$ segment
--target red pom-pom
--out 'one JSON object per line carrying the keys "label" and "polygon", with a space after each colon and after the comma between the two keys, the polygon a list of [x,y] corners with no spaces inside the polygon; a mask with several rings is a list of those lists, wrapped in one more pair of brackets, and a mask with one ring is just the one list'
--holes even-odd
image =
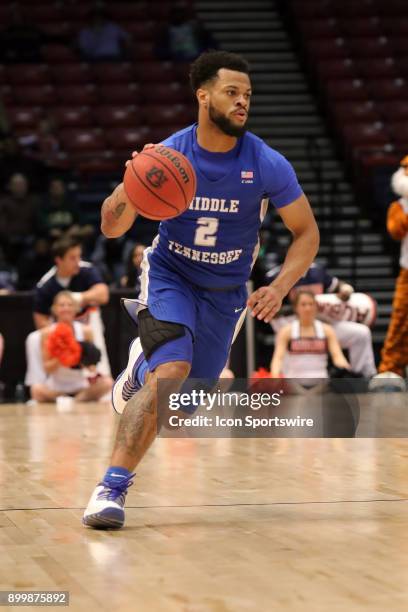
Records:
{"label": "red pom-pom", "polygon": [[80,362],[82,350],[80,345],[75,338],[72,327],[66,323],[57,323],[54,330],[49,335],[47,341],[47,349],[50,355],[58,360],[64,367],[71,367],[76,365]]}

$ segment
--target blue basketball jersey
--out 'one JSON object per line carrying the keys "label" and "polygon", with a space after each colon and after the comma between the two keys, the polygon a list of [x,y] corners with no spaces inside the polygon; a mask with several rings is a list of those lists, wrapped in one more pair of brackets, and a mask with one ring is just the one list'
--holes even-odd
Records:
{"label": "blue basketball jersey", "polygon": [[198,145],[196,137],[197,123],[167,138],[163,144],[183,153],[193,165],[197,178],[197,189],[195,197],[186,211],[177,217],[160,223],[159,233],[149,257],[150,263],[176,271],[193,284],[206,288],[226,288],[240,285],[246,282],[258,249],[258,231],[269,201],[277,208],[290,204],[302,194],[295,172],[287,160],[252,133],[246,132],[244,136],[238,139],[235,147],[227,153],[213,153],[203,149]]}

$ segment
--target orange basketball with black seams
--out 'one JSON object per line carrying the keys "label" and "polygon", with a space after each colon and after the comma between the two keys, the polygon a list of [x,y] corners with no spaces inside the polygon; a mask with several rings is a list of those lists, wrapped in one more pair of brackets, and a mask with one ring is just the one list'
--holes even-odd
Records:
{"label": "orange basketball with black seams", "polygon": [[152,220],[163,220],[178,216],[188,208],[196,193],[196,177],[195,172],[189,160],[181,153],[163,145],[156,145],[155,147],[144,150],[131,160],[126,169],[124,177],[124,189],[129,199],[139,214]]}

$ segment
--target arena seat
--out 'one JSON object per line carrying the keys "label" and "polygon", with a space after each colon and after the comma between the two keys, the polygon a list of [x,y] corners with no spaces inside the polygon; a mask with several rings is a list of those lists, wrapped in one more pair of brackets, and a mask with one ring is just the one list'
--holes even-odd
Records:
{"label": "arena seat", "polygon": [[375,103],[371,100],[364,100],[362,101],[340,102],[333,104],[331,110],[338,124],[343,125],[346,123],[357,122],[356,123],[381,121],[381,114]]}
{"label": "arena seat", "polygon": [[355,148],[367,145],[382,146],[387,144],[390,140],[389,134],[383,123],[376,121],[378,122],[366,123],[354,123],[341,126],[341,131],[344,137],[345,142]]}
{"label": "arena seat", "polygon": [[61,105],[78,105],[82,106],[93,105],[98,102],[98,94],[95,86],[91,84],[74,85],[64,86],[59,86],[56,90],[57,99]]}
{"label": "arena seat", "polygon": [[392,55],[392,48],[390,44],[390,40],[385,36],[378,36],[380,37],[367,38],[369,37],[348,38],[347,41],[353,55],[360,58],[375,58],[388,57]]}
{"label": "arena seat", "polygon": [[327,94],[331,101],[350,100],[367,100],[371,98],[364,82],[360,79],[341,79],[337,80],[328,80],[326,87]]}
{"label": "arena seat", "polygon": [[346,58],[350,56],[350,49],[344,38],[340,37],[341,38],[329,39],[318,39],[310,40],[307,46],[307,50],[316,62],[319,59]]}
{"label": "arena seat", "polygon": [[347,19],[342,19],[338,21],[343,35],[350,37],[370,37],[372,38],[381,36],[382,30],[380,20],[377,16],[372,16],[367,18]]}
{"label": "arena seat", "polygon": [[44,59],[48,64],[61,63],[71,63],[76,62],[78,58],[75,52],[71,48],[64,44],[47,44],[42,47],[42,54]]}
{"label": "arena seat", "polygon": [[169,61],[151,61],[149,62],[144,62],[136,67],[136,72],[137,76],[140,81],[156,85],[156,84],[173,82],[177,80],[177,73],[173,63]]}
{"label": "arena seat", "polygon": [[11,66],[7,66],[5,76],[10,83],[14,85],[40,85],[49,84],[51,81],[51,76],[49,72],[47,64],[14,64]]}
{"label": "arena seat", "polygon": [[150,103],[163,103],[164,100],[166,104],[184,103],[190,95],[190,91],[177,82],[164,84],[158,83],[151,87],[144,87],[142,90],[142,95],[144,100]]}
{"label": "arena seat", "polygon": [[56,96],[56,92],[53,86],[50,85],[22,86],[13,87],[13,96],[15,101],[18,105],[37,106],[50,106],[55,104]]}
{"label": "arena seat", "polygon": [[392,100],[390,101],[378,102],[377,107],[385,120],[389,121],[408,120],[408,103],[404,100]]}
{"label": "arena seat", "polygon": [[138,84],[133,82],[134,83],[121,84],[99,85],[100,102],[103,104],[120,104],[131,105],[137,103],[140,99],[140,88]]}
{"label": "arena seat", "polygon": [[89,64],[82,62],[76,62],[72,63],[65,63],[63,67],[56,65],[51,66],[50,70],[54,81],[57,84],[73,83],[74,84],[87,84],[93,82],[92,73],[90,70]]}
{"label": "arena seat", "polygon": [[340,23],[334,18],[328,18],[324,19],[306,19],[299,24],[303,35],[310,39],[322,39],[340,37],[341,35]]}
{"label": "arena seat", "polygon": [[116,106],[112,105],[107,105],[96,108],[95,111],[94,116],[100,126],[113,127],[118,126],[131,125],[134,127],[142,123],[141,113],[141,109],[134,105],[125,106],[121,105]]}
{"label": "arena seat", "polygon": [[15,106],[7,109],[7,115],[10,122],[14,129],[33,127],[37,126],[38,122],[42,115],[42,107],[19,107]]}
{"label": "arena seat", "polygon": [[333,79],[349,79],[358,78],[358,75],[356,63],[350,58],[319,60],[316,66],[316,70],[319,76],[324,80]]}
{"label": "arena seat", "polygon": [[391,120],[388,124],[388,128],[396,144],[401,143],[408,143],[408,125],[407,121],[395,122]]}
{"label": "arena seat", "polygon": [[188,123],[194,122],[196,118],[196,110],[184,104],[173,104],[171,105],[150,105],[148,111],[146,114],[146,122],[151,126],[183,124],[188,125]]}
{"label": "arena seat", "polygon": [[363,59],[356,60],[356,66],[361,76],[369,78],[381,78],[385,77],[392,78],[397,78],[400,74],[398,67],[393,57],[383,57],[385,58]]}
{"label": "arena seat", "polygon": [[64,147],[67,150],[71,152],[77,152],[100,151],[106,148],[106,142],[103,131],[97,128],[81,129],[64,129],[60,131],[60,135],[61,141]]}
{"label": "arena seat", "polygon": [[94,76],[94,80],[102,84],[109,83],[119,83],[126,84],[133,81],[135,76],[134,73],[134,68],[130,62],[105,62],[96,64],[91,68]]}
{"label": "arena seat", "polygon": [[130,155],[133,150],[138,150],[143,147],[146,143],[150,142],[150,135],[149,134],[150,130],[146,127],[141,127],[135,128],[131,126],[120,128],[113,128],[104,130],[107,142],[112,150],[118,150],[127,151],[127,157],[124,159],[129,159]]}
{"label": "arena seat", "polygon": [[367,87],[370,92],[372,97],[379,100],[393,100],[403,99],[407,100],[408,96],[408,82],[401,78],[396,79],[373,79],[369,81],[367,79]]}
{"label": "arena seat", "polygon": [[73,127],[90,127],[94,122],[94,117],[89,106],[62,106],[53,108],[53,114],[58,126],[62,128]]}

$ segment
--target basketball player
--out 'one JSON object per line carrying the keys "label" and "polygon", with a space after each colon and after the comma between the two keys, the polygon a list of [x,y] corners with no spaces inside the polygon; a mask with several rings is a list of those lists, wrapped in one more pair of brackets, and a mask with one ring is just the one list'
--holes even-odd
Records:
{"label": "basketball player", "polygon": [[351,366],[345,358],[343,354],[334,331],[332,327],[316,319],[317,311],[317,303],[314,295],[311,291],[299,290],[294,298],[293,307],[296,314],[295,320],[281,328],[277,335],[274,352],[271,363],[271,377],[279,377],[282,373],[286,378],[303,379],[323,379],[328,378],[328,356],[330,352],[333,363],[337,368],[350,370]]}
{"label": "basketball player", "polygon": [[[198,122],[171,136],[162,143],[182,152],[194,166],[198,182],[196,195],[187,211],[175,218],[161,222],[158,236],[145,254],[142,266],[141,292],[139,298],[143,305],[138,313],[139,337],[131,345],[128,366],[118,378],[113,389],[114,408],[122,415],[109,468],[92,495],[83,517],[83,524],[97,528],[117,528],[123,525],[125,495],[134,475],[133,471],[155,438],[158,410],[156,399],[157,379],[167,379],[169,392],[176,392],[186,378],[217,379],[226,364],[234,333],[248,306],[253,316],[269,322],[279,309],[284,296],[309,267],[318,249],[319,235],[312,211],[287,160],[245,129],[252,95],[248,64],[241,56],[221,51],[213,51],[201,55],[191,66],[190,80],[198,102]],[[257,252],[258,232],[269,199],[276,208],[294,237],[280,274],[271,285],[262,287],[247,297],[246,284]],[[102,208],[102,233],[111,238],[120,236],[132,226],[136,213],[120,184],[104,202]],[[129,315],[136,316],[134,306],[128,306]]]}

